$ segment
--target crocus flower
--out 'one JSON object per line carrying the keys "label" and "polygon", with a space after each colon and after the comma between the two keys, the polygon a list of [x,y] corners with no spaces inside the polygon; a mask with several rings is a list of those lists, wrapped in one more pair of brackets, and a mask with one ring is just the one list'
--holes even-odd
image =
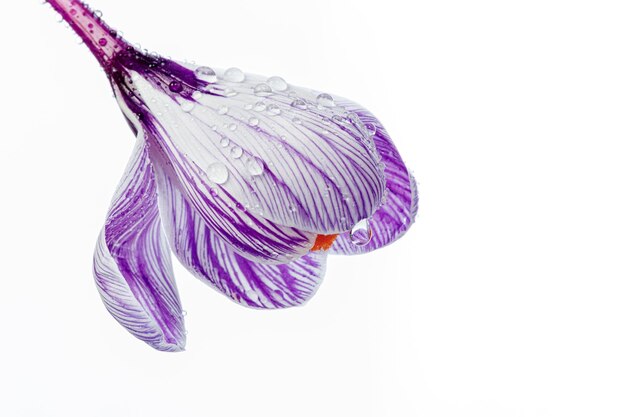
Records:
{"label": "crocus flower", "polygon": [[222,70],[180,63],[136,49],[121,38],[82,2],[71,0],[47,0],[82,39],[107,73],[117,102],[136,137],[135,149],[115,194],[95,250],[93,275],[107,310],[128,331],[158,350],[181,351],[185,344],[184,318],[171,264],[170,250],[193,275],[241,305],[268,310],[300,305],[312,297],[323,279],[328,254],[361,254],[387,245],[405,233],[415,219],[418,201],[416,184],[382,125],[366,109],[348,100],[290,85],[281,78],[245,74],[237,68]]}

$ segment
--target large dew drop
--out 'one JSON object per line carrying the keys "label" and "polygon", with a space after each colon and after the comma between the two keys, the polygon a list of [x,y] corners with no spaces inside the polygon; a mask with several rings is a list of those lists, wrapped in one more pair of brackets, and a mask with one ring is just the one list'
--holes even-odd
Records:
{"label": "large dew drop", "polygon": [[305,110],[307,107],[307,105],[305,101],[301,99],[295,99],[291,104],[292,107],[302,110]]}
{"label": "large dew drop", "polygon": [[225,165],[221,162],[217,162],[212,164],[208,167],[206,172],[209,179],[213,182],[217,184],[223,184],[227,181],[229,173]]}
{"label": "large dew drop", "polygon": [[275,104],[271,104],[267,106],[267,111],[271,116],[279,115],[281,112],[280,108],[276,105]]}
{"label": "large dew drop", "polygon": [[169,83],[169,90],[175,93],[178,93],[182,91],[183,89],[183,85],[178,81],[174,80]]}
{"label": "large dew drop", "polygon": [[333,98],[330,94],[322,93],[317,96],[317,103],[322,106],[325,107],[334,107],[335,103]]}
{"label": "large dew drop", "polygon": [[201,67],[196,68],[194,72],[197,78],[208,83],[214,83],[217,81],[217,77],[215,72],[212,68],[204,66],[199,66]]}
{"label": "large dew drop", "polygon": [[254,88],[254,93],[258,96],[268,96],[272,93],[272,89],[269,85],[264,83],[259,83],[261,84],[257,84]]}
{"label": "large dew drop", "polygon": [[284,79],[280,77],[276,76],[271,77],[267,79],[267,84],[275,91],[285,91],[288,87],[288,85]]}
{"label": "large dew drop", "polygon": [[368,219],[363,219],[354,225],[350,232],[350,238],[352,243],[356,246],[363,246],[367,244],[371,241],[372,237],[372,231]]}
{"label": "large dew drop", "polygon": [[247,168],[249,173],[253,176],[257,176],[262,174],[264,169],[262,162],[256,158],[251,158],[247,163]]}
{"label": "large dew drop", "polygon": [[234,67],[227,69],[224,73],[224,79],[227,81],[236,82],[240,82],[244,81],[245,77],[245,75],[239,68]]}

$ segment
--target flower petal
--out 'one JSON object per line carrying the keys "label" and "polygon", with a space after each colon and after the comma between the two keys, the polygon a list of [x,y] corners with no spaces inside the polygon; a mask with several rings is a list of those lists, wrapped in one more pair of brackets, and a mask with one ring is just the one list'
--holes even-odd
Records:
{"label": "flower petal", "polygon": [[138,138],[136,147],[112,203],[105,226],[99,237],[94,257],[94,276],[99,292],[106,307],[116,320],[132,334],[156,349],[164,351],[177,351],[184,350],[185,341],[184,322],[179,298],[174,278],[168,244],[162,229],[158,209],[155,178],[143,139]]}
{"label": "flower petal", "polygon": [[314,295],[323,278],[326,264],[326,252],[309,253],[287,264],[273,265],[251,261],[239,255],[209,228],[180,191],[169,181],[159,181],[159,203],[163,225],[172,249],[182,264],[197,277],[233,300],[243,305],[256,308],[282,308],[303,304]]}
{"label": "flower petal", "polygon": [[400,155],[383,126],[371,113],[359,106],[348,101],[341,101],[348,110],[355,112],[368,130],[373,133],[373,141],[384,164],[387,191],[383,203],[370,219],[369,223],[372,233],[372,238],[370,242],[362,246],[351,243],[350,232],[344,233],[338,236],[330,250],[331,254],[357,254],[366,253],[387,245],[404,235],[414,221],[418,210],[418,191],[414,177],[409,173]]}
{"label": "flower petal", "polygon": [[211,181],[252,212],[278,224],[317,234],[340,233],[350,229],[356,222],[371,215],[380,204],[384,189],[384,176],[379,164],[380,158],[367,133],[362,131],[347,111],[333,103],[331,98],[306,89],[272,83],[265,77],[246,75],[244,81],[230,81],[227,74],[217,70],[219,80],[202,91],[189,88],[172,92],[147,75],[132,71],[134,86],[165,133],[163,147],[176,149],[190,161],[190,166],[199,169]]}

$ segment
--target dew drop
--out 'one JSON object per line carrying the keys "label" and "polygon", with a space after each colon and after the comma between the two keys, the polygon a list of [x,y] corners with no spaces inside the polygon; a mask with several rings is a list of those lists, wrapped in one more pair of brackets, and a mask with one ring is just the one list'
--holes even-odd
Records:
{"label": "dew drop", "polygon": [[199,100],[202,96],[202,93],[199,91],[194,91],[192,94],[192,98],[195,100]]}
{"label": "dew drop", "polygon": [[220,140],[220,145],[223,147],[227,147],[229,145],[230,141],[228,138],[224,137]]}
{"label": "dew drop", "polygon": [[256,158],[252,158],[248,161],[247,166],[248,172],[253,176],[257,176],[262,174],[264,169],[262,162]]}
{"label": "dew drop", "polygon": [[327,107],[334,107],[335,105],[334,100],[332,96],[326,93],[322,93],[317,96],[317,103],[322,106]]}
{"label": "dew drop", "polygon": [[183,88],[182,84],[178,81],[174,81],[176,80],[169,82],[169,90],[175,93],[178,93],[182,91],[183,89]]}
{"label": "dew drop", "polygon": [[237,129],[237,125],[235,123],[231,123],[228,127],[229,130],[231,131],[235,131]]}
{"label": "dew drop", "polygon": [[221,115],[225,115],[228,111],[228,107],[226,106],[220,106],[217,111],[217,113]]}
{"label": "dew drop", "polygon": [[271,105],[267,106],[267,112],[271,115],[279,115],[281,112],[280,108],[277,105],[273,104],[269,104]]}
{"label": "dew drop", "polygon": [[227,69],[224,73],[224,79],[228,81],[235,82],[240,82],[244,81],[245,77],[245,75],[240,69],[235,67],[232,67]]}
{"label": "dew drop", "polygon": [[305,101],[301,99],[295,99],[291,104],[292,107],[302,110],[305,110],[307,107],[307,105]]}
{"label": "dew drop", "polygon": [[254,127],[259,125],[259,119],[254,117],[251,117],[248,121],[249,125]]}
{"label": "dew drop", "polygon": [[242,148],[238,146],[234,146],[231,150],[230,153],[231,157],[236,158],[234,159],[240,158],[243,154],[243,150]]}
{"label": "dew drop", "polygon": [[372,123],[365,123],[365,126],[370,136],[372,136],[376,133],[377,129],[375,125]]}
{"label": "dew drop", "polygon": [[103,14],[100,10],[95,10],[93,13],[94,16],[98,18],[101,18]]}
{"label": "dew drop", "polygon": [[105,46],[109,43],[108,42],[105,38],[100,38],[98,41],[98,43],[99,45],[104,47]]}
{"label": "dew drop", "polygon": [[258,96],[267,96],[271,95],[272,91],[271,87],[268,84],[262,83],[255,85],[254,92],[254,94]]}
{"label": "dew drop", "polygon": [[254,105],[254,110],[260,112],[265,110],[266,109],[266,105],[264,102],[260,101]]}
{"label": "dew drop", "polygon": [[251,110],[253,107],[253,105],[249,103],[244,105],[244,109],[249,110]]}
{"label": "dew drop", "polygon": [[180,107],[185,112],[191,112],[195,106],[193,102],[187,101],[183,101]]}
{"label": "dew drop", "polygon": [[225,165],[221,162],[217,162],[210,165],[209,166],[206,173],[207,173],[208,179],[217,184],[223,184],[227,181],[229,173]]}
{"label": "dew drop", "polygon": [[214,83],[217,81],[217,77],[215,72],[212,68],[205,66],[201,66],[197,68],[196,68],[194,72],[197,78],[208,83]]}
{"label": "dew drop", "polygon": [[363,219],[356,223],[353,227],[350,232],[350,238],[352,243],[357,246],[363,246],[367,244],[371,241],[372,237],[372,231],[368,219]]}
{"label": "dew drop", "polygon": [[301,119],[296,117],[297,118],[293,118],[293,120],[292,120],[294,124],[300,125],[302,124],[302,120]]}
{"label": "dew drop", "polygon": [[332,119],[336,124],[341,124],[345,122],[345,118],[343,116],[339,115],[334,115],[333,114]]}
{"label": "dew drop", "polygon": [[275,91],[285,91],[288,87],[288,85],[284,79],[280,77],[276,76],[271,77],[267,79],[267,84]]}

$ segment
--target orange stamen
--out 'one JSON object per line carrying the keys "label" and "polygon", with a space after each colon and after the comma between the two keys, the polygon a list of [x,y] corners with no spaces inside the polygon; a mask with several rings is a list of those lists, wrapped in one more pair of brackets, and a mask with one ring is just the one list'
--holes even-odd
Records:
{"label": "orange stamen", "polygon": [[328,235],[318,234],[315,242],[311,250],[312,251],[324,250],[328,250],[332,245],[338,235],[339,234],[332,234]]}

